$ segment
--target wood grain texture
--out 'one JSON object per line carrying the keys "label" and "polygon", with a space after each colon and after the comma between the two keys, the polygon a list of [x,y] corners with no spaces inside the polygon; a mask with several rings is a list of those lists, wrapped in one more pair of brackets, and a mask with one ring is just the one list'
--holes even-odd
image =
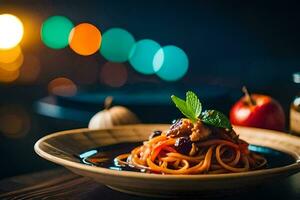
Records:
{"label": "wood grain texture", "polygon": [[[99,199],[99,195],[102,193],[101,198],[104,194],[105,199],[110,199],[108,196],[114,197],[117,194],[109,194],[113,192],[104,186],[96,183],[88,178],[79,176],[70,172],[65,169],[57,169],[55,170],[51,170],[12,178],[0,181],[0,199],[14,200],[37,199]],[[121,194],[123,197],[123,199],[131,199],[130,196]]]}
{"label": "wood grain texture", "polygon": [[[57,169],[51,170],[30,174],[24,175],[3,180],[0,181],[0,200],[27,199],[38,199],[77,200],[85,199],[90,200],[107,200],[105,199],[114,200],[149,200],[154,198],[139,197],[118,192],[112,190],[87,178],[76,175],[65,169],[61,168]],[[227,196],[222,197],[223,200],[236,199],[241,199],[245,200],[250,199],[274,199],[295,200],[300,198],[300,173],[284,180],[267,185],[249,189],[245,191],[240,191],[240,193],[235,193],[227,194]],[[191,197],[188,199],[219,199],[217,198],[213,198],[211,194],[209,197],[207,193],[196,197]]]}

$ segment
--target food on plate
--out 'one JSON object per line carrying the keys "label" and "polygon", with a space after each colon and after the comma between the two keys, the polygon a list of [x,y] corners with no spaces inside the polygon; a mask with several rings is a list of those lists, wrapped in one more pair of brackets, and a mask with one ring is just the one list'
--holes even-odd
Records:
{"label": "food on plate", "polygon": [[186,92],[186,100],[183,100],[173,95],[172,99],[176,106],[186,118],[182,118],[175,121],[168,130],[159,131],[155,131],[150,135],[148,140],[143,142],[143,145],[134,148],[131,152],[117,156],[114,161],[121,166],[128,166],[146,172],[164,174],[216,174],[225,173],[244,172],[252,170],[260,169],[266,166],[267,162],[265,158],[248,150],[248,143],[240,139],[238,135],[233,129],[229,120],[224,114],[216,110],[207,110],[202,112],[202,106],[198,98],[192,91]]}
{"label": "food on plate", "polygon": [[284,130],[285,126],[285,114],[281,105],[274,99],[269,96],[264,95],[260,94],[252,94],[250,95],[244,86],[243,89],[245,96],[235,103],[232,108],[230,112],[230,120],[232,124],[237,125],[254,127],[261,128],[276,130],[280,131]]}

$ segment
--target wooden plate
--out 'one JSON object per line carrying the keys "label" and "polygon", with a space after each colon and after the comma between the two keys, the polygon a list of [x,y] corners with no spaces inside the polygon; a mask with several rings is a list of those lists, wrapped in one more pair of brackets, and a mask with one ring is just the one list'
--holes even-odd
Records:
{"label": "wooden plate", "polygon": [[298,172],[300,172],[300,138],[283,133],[274,131],[254,128],[240,127],[235,127],[235,131],[239,134],[241,138],[252,144],[270,148],[288,154],[295,159],[292,163],[282,166],[273,168],[247,172],[215,175],[170,175],[150,174],[128,171],[120,171],[99,167],[84,164],[73,155],[78,155],[85,151],[98,147],[128,142],[135,142],[147,140],[150,132],[154,130],[166,130],[170,125],[157,124],[141,125],[135,125],[121,126],[109,129],[97,130],[79,129],[60,132],[49,135],[41,139],[36,143],[34,148],[37,154],[50,161],[56,163],[65,167],[77,174],[91,178],[100,183],[104,184],[113,189],[128,193],[149,196],[169,196],[188,195],[217,196],[242,190],[249,187],[283,178]]}

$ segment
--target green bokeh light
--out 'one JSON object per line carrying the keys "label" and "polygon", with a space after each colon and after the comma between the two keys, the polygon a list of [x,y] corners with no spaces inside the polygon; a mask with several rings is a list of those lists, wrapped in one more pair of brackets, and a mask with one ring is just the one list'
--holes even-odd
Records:
{"label": "green bokeh light", "polygon": [[144,74],[153,74],[155,73],[153,64],[153,60],[156,53],[161,47],[158,43],[152,40],[148,39],[138,41],[133,47],[130,55],[129,60],[130,63],[136,71],[137,71]]}
{"label": "green bokeh light", "polygon": [[100,52],[104,58],[105,58],[110,61],[115,62],[124,62],[128,60],[130,55],[130,53],[135,43],[135,39],[134,38],[130,33],[123,29],[119,28],[112,28],[105,32],[102,36],[102,43],[100,48]]}
{"label": "green bokeh light", "polygon": [[72,22],[67,18],[63,16],[53,16],[44,21],[44,22],[41,29],[41,38],[45,45],[49,47],[50,48],[57,49],[61,49],[66,47],[69,43],[69,35],[71,31],[74,26]]}
{"label": "green bokeh light", "polygon": [[156,53],[154,57],[153,63],[154,69],[155,70],[157,75],[162,79],[166,81],[175,81],[181,79],[186,73],[188,69],[189,61],[187,56],[183,50],[175,46],[169,45],[171,46],[166,46],[160,49]]}

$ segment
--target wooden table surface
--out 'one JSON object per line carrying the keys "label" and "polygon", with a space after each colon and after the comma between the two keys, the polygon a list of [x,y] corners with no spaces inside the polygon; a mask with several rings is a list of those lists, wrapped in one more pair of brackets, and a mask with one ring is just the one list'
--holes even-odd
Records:
{"label": "wooden table surface", "polygon": [[[130,195],[114,191],[87,178],[79,176],[63,168],[59,168],[52,170],[44,171],[15,177],[6,179],[0,181],[0,199],[22,200],[29,199],[62,199],[66,200],[71,199],[92,199],[113,199],[124,200],[129,199],[133,200],[148,199],[155,199],[153,198],[148,198]],[[297,174],[278,182],[254,188],[235,195],[222,198],[222,200],[227,199],[269,199],[300,200],[300,173]],[[191,199],[208,199],[200,196],[198,197],[194,197]]]}

